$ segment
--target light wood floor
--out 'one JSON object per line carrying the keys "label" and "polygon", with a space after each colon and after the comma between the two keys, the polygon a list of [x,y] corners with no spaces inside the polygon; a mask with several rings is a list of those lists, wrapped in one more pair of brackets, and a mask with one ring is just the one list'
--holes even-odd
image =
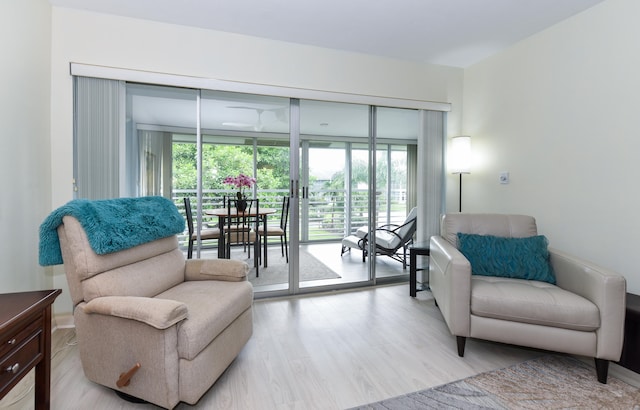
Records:
{"label": "light wood floor", "polygon": [[[278,299],[262,299],[254,302],[254,334],[239,356],[194,408],[203,409],[344,409],[434,386],[521,362],[545,354],[540,351],[477,340],[468,340],[464,359],[457,356],[454,337],[450,335],[428,291],[419,292],[417,298],[408,297],[408,284],[402,284],[357,290]],[[61,329],[54,332],[52,383],[52,409],[155,409],[153,405],[128,403],[117,397],[112,391],[88,381],[83,374],[72,329]],[[19,409],[33,409],[32,379],[28,378],[0,403],[0,408]],[[614,364],[609,374],[640,386],[640,376]],[[182,403],[176,408],[185,409],[193,407]]]}

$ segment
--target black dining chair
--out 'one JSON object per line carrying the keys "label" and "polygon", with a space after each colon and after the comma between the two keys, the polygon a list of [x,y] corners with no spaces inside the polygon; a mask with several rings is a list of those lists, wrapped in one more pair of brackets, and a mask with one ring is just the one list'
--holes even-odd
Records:
{"label": "black dining chair", "polygon": [[[188,234],[188,246],[187,259],[191,259],[193,254],[193,245],[197,240],[197,234],[195,231],[196,228],[194,224],[191,205],[189,197],[184,197],[185,214],[186,214]],[[220,239],[221,235],[221,232],[219,228],[209,228],[200,230],[200,240],[207,240]]]}
{"label": "black dining chair", "polygon": [[[226,245],[227,249],[232,245],[243,244],[245,253],[246,251],[246,243],[245,239],[249,239],[247,234],[251,229],[245,224],[246,220],[231,215],[231,210],[237,209],[236,196],[229,196],[223,195],[223,208],[227,209],[227,217],[223,226],[223,230],[225,231]],[[225,257],[229,258],[229,252],[227,252]]]}
{"label": "black dining chair", "polygon": [[282,256],[286,256],[286,262],[288,263],[287,226],[288,220],[290,199],[289,196],[284,196],[281,209],[280,222],[279,226],[268,226],[266,232],[261,224],[257,231],[260,250],[261,249],[261,240],[267,241],[269,237],[280,237],[280,240]]}
{"label": "black dining chair", "polygon": [[257,230],[260,223],[259,208],[259,199],[246,199],[247,206],[245,212],[237,212],[237,199],[229,197],[227,200],[227,215],[224,229],[225,231],[226,255],[227,259],[231,257],[231,248],[232,244],[241,245],[248,251],[248,257],[251,258],[251,246],[254,246],[254,265],[256,269],[256,276],[258,276],[258,268],[260,253],[258,245]]}

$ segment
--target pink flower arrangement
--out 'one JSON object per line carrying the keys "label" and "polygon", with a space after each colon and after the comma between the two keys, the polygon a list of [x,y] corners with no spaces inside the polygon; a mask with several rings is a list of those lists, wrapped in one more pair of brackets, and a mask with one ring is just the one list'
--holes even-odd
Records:
{"label": "pink flower arrangement", "polygon": [[251,188],[257,182],[255,178],[240,173],[237,177],[228,176],[223,180],[223,184],[232,185],[239,190],[238,194],[238,198],[244,197],[244,192],[245,188]]}

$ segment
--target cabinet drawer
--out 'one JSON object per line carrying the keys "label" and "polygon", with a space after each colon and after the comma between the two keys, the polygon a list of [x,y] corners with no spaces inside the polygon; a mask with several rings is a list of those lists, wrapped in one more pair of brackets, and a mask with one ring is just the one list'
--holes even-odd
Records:
{"label": "cabinet drawer", "polygon": [[17,381],[36,364],[42,355],[42,331],[38,331],[33,333],[20,345],[0,362],[0,392],[11,385],[14,380]]}
{"label": "cabinet drawer", "polygon": [[35,331],[41,328],[43,319],[42,313],[40,314],[27,325],[10,332],[9,334],[2,335],[2,339],[0,341],[0,361],[4,355],[19,346]]}

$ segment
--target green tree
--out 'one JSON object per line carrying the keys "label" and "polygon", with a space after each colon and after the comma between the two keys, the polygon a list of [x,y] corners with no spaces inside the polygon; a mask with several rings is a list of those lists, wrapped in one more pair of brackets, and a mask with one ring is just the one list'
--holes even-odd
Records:
{"label": "green tree", "polygon": [[197,171],[196,168],[196,148],[195,144],[189,143],[173,143],[172,162],[173,169],[172,170],[172,185],[174,189],[196,189],[196,184]]}
{"label": "green tree", "polygon": [[[202,162],[203,166],[202,181],[204,189],[218,190],[231,189],[222,182],[225,177],[238,175],[240,173],[253,176],[253,147],[221,144],[204,144],[202,150]],[[289,147],[260,147],[258,151],[257,174],[257,184],[259,189],[287,189],[289,185]],[[197,178],[196,143],[173,143],[173,189],[196,189]]]}
{"label": "green tree", "polygon": [[257,172],[258,188],[265,189],[288,189],[289,185],[290,168],[289,147],[258,147]]}

